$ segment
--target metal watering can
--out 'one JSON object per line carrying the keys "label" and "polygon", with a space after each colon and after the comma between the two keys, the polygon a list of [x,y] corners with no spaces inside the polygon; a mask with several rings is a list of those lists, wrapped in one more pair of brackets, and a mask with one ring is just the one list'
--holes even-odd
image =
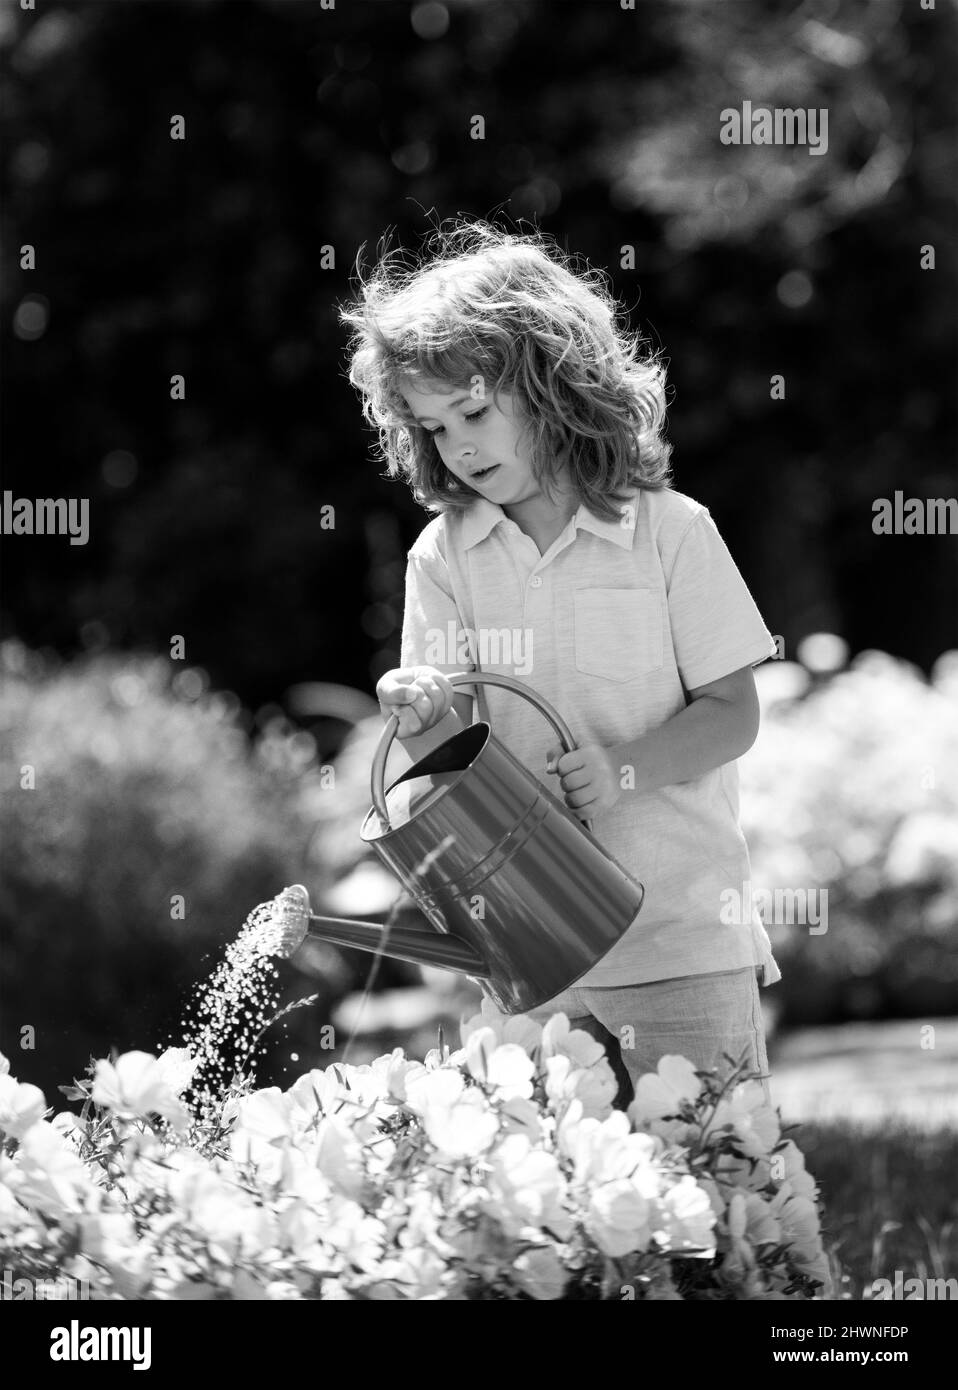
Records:
{"label": "metal watering can", "polygon": [[[386,723],[371,769],[372,806],[359,833],[398,878],[436,931],[321,916],[311,913],[307,890],[296,884],[273,901],[278,955],[290,955],[309,934],[327,942],[463,973],[478,979],[502,1013],[523,1013],[549,1000],[580,978],[615,945],[638,914],[645,890],[615,861],[564,804],[548,790],[495,738],[488,723],[477,722],[446,740],[385,789],[385,763],[399,724],[393,715]],[[529,687],[506,675],[468,671],[450,675],[452,686],[483,683],[505,687],[533,704],[550,722],[567,753],[577,746],[568,728],[556,711]]]}

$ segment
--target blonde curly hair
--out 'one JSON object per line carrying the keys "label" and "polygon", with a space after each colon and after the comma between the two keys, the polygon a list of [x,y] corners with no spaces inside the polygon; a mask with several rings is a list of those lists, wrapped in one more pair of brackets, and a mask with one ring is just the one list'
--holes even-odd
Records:
{"label": "blonde curly hair", "polygon": [[601,272],[577,264],[541,233],[513,234],[482,220],[438,228],[429,239],[427,254],[409,266],[401,249],[383,254],[367,280],[357,259],[360,292],[352,303],[339,307],[340,320],[351,328],[348,378],[362,395],[364,417],[378,430],[378,457],[388,465],[388,476],[405,476],[417,501],[432,513],[465,507],[479,495],[445,468],[430,433],[416,423],[400,390],[404,381],[441,390],[468,389],[477,377],[517,401],[517,416],[529,442],[533,473],[548,492],[564,462],[580,500],[598,517],[615,520],[631,488],[661,489],[669,485],[671,445],[665,440],[665,371],[656,354],[643,355],[640,339],[626,327]]}

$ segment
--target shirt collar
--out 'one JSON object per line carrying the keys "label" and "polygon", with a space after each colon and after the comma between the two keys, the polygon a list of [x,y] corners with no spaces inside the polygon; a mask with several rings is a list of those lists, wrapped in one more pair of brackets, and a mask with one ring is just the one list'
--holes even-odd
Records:
{"label": "shirt collar", "polygon": [[[635,529],[641,497],[641,489],[636,489],[629,494],[629,502],[623,505],[622,517],[608,520],[597,517],[582,503],[574,514],[573,520],[576,530],[586,530],[627,550],[632,550]],[[485,539],[499,523],[509,521],[502,507],[484,498],[479,498],[467,507],[462,515],[461,532],[463,547],[468,549]],[[628,513],[625,506],[632,506]]]}

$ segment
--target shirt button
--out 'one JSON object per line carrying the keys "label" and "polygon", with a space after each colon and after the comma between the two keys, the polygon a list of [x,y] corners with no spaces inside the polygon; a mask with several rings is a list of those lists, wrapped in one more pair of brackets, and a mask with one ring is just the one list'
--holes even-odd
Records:
{"label": "shirt button", "polygon": [[534,576],[531,580],[531,587],[535,588],[539,588],[542,584],[542,580],[541,576]]}

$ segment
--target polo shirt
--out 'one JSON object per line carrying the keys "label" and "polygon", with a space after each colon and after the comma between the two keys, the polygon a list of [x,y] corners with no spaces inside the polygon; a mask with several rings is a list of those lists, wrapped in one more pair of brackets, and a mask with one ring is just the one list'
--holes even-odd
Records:
{"label": "polo shirt", "polygon": [[[582,504],[544,555],[499,505],[482,498],[430,520],[408,552],[401,656],[402,666],[431,665],[446,673],[466,669],[502,672],[529,684],[563,715],[577,743],[620,744],[662,725],[689,704],[686,692],[775,655],[775,643],[707,508],[677,491],[635,489],[615,520],[601,520]],[[727,889],[749,903],[742,886],[751,879],[747,846],[740,826],[737,764],[733,761],[692,780],[646,793],[625,789],[613,808],[596,815],[591,831],[607,851],[645,887],[642,909],[621,939],[577,984],[610,987],[757,966],[763,985],[781,979],[757,906],[747,920],[729,921]],[[563,802],[559,775],[546,773],[547,752],[558,740],[550,724],[530,703],[499,687],[474,686],[474,706],[503,744]]]}

